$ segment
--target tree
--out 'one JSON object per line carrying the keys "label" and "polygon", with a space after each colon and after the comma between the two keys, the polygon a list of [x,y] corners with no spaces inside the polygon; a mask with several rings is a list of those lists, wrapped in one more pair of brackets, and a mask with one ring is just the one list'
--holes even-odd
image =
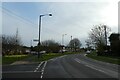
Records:
{"label": "tree", "polygon": [[104,53],[105,47],[106,46],[107,48],[107,37],[110,31],[110,28],[108,26],[104,25],[100,25],[102,24],[94,26],[93,30],[92,28],[89,34],[89,38],[91,39],[92,43],[96,48],[98,51],[99,52],[101,52],[97,54],[99,55],[102,55],[103,51]]}
{"label": "tree", "polygon": [[41,43],[41,50],[44,50],[48,52],[59,52],[60,48],[60,44],[56,42],[53,40],[46,40],[42,42]]}
{"label": "tree", "polygon": [[89,39],[88,38],[85,42],[87,47],[87,50],[91,50],[93,47],[92,41]]}
{"label": "tree", "polygon": [[[16,46],[18,46],[19,48],[20,51],[20,46],[21,46],[20,41],[20,39],[16,39],[16,36],[4,35],[2,35],[2,51],[3,55],[8,54],[16,54]],[[16,42],[16,40],[17,40],[17,41]]]}
{"label": "tree", "polygon": [[77,49],[79,49],[82,45],[79,39],[77,38],[72,39],[69,43],[69,47],[72,47],[70,48],[75,50],[73,51],[77,51]]}

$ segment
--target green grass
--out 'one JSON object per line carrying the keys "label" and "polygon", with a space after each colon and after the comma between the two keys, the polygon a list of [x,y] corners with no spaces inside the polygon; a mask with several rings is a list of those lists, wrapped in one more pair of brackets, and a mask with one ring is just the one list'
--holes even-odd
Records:
{"label": "green grass", "polygon": [[119,64],[120,66],[120,57],[115,56],[117,57],[109,56],[96,56],[98,55],[94,52],[92,52],[92,53],[87,55],[87,57],[89,57],[93,59],[101,61],[115,64]]}
{"label": "green grass", "polygon": [[32,57],[32,59],[31,57],[32,61],[37,62],[45,61],[53,58],[65,55],[75,54],[79,54],[75,52],[67,52],[65,53],[53,53],[43,54],[42,57],[41,55],[39,59],[37,56],[37,55]]}
{"label": "green grass", "polygon": [[[41,55],[39,59],[37,56],[38,55],[10,55],[2,57],[2,64],[10,64],[16,61],[22,61],[23,60],[24,61],[37,62],[45,61],[53,58],[65,55],[75,54],[79,54],[76,52],[67,52],[65,53],[51,53],[43,54],[42,57]],[[79,53],[80,53],[80,52],[79,51]]]}
{"label": "green grass", "polygon": [[28,58],[30,56],[28,55],[6,55],[8,56],[3,56],[2,59],[2,64],[10,64],[16,61],[23,60],[21,59]]}

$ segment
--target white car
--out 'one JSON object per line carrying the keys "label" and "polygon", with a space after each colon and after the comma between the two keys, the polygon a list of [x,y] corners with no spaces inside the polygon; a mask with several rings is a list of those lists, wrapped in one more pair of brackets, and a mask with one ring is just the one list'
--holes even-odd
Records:
{"label": "white car", "polygon": [[42,54],[46,53],[46,51],[40,51],[41,55]]}
{"label": "white car", "polygon": [[88,50],[87,49],[86,53],[89,54],[92,52]]}

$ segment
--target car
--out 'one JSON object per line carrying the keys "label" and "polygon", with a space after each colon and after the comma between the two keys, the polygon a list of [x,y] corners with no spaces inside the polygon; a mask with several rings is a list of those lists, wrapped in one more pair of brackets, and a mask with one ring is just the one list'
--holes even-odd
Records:
{"label": "car", "polygon": [[63,53],[69,51],[64,49],[62,50],[58,51],[61,53]]}
{"label": "car", "polygon": [[89,54],[92,52],[88,50],[87,49],[86,53]]}
{"label": "car", "polygon": [[47,52],[45,51],[40,51],[41,54],[45,54]]}
{"label": "car", "polygon": [[30,53],[34,55],[37,55],[39,53],[35,51],[31,51]]}

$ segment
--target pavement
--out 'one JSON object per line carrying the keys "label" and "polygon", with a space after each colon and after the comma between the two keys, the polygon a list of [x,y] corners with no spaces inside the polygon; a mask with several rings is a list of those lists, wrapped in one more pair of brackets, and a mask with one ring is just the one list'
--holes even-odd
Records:
{"label": "pavement", "polygon": [[103,62],[91,59],[91,58],[86,57],[86,55],[84,54],[72,54],[70,55],[66,55],[51,59],[47,61],[42,61],[44,62],[39,63],[21,62],[21,64],[16,62],[16,64],[14,63],[11,65],[3,65],[3,67],[2,71],[3,71],[2,75],[3,79],[8,78],[39,78],[57,78],[87,78],[85,79],[94,78],[103,78],[118,79],[120,75],[118,69],[119,66],[120,68],[120,65],[117,65]]}

